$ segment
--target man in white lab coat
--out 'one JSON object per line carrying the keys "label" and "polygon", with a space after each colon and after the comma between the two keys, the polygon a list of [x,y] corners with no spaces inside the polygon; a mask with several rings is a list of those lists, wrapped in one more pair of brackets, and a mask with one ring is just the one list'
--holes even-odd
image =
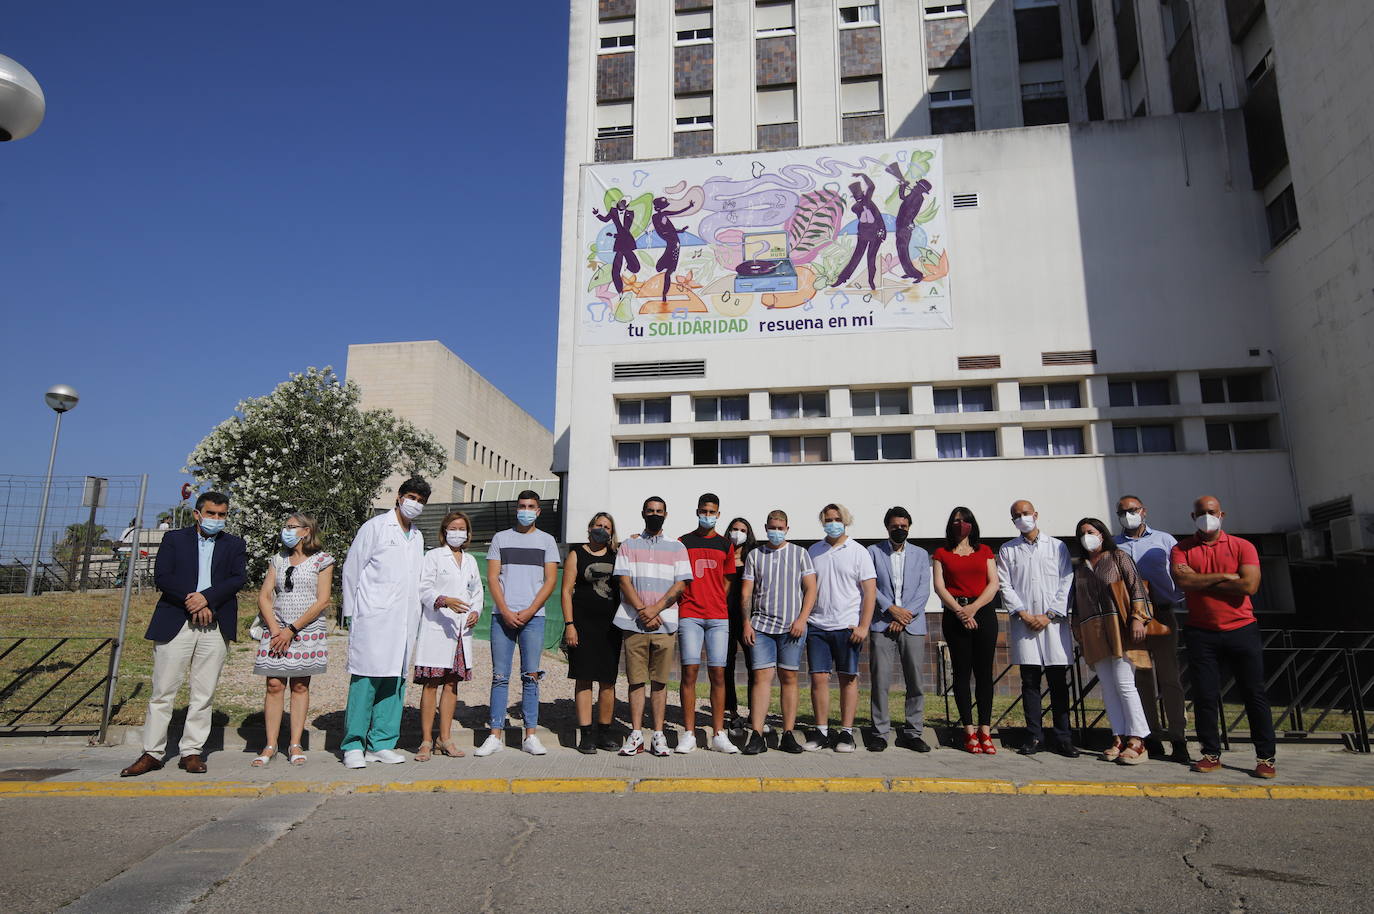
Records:
{"label": "man in white lab coat", "polygon": [[1045,747],[1042,723],[1041,686],[1042,676],[1049,684],[1055,741],[1054,751],[1072,759],[1080,754],[1073,745],[1070,727],[1068,673],[1073,660],[1072,632],[1066,612],[1073,573],[1069,550],[1063,542],[1043,534],[1038,527],[1038,513],[1031,502],[1020,499],[1011,505],[1011,520],[1022,535],[1000,547],[997,563],[1001,597],[1009,618],[1008,644],[1012,662],[1020,667],[1023,706],[1027,725],[1027,739],[1018,752],[1030,756]]}
{"label": "man in white lab coat", "polygon": [[424,552],[423,536],[414,525],[430,495],[432,487],[421,477],[411,477],[400,485],[395,508],[364,523],[353,540],[343,568],[343,616],[351,620],[348,655],[349,688],[342,745],[346,768],[363,768],[369,760],[393,765],[406,760],[396,749],[404,700],[405,675],[420,616],[419,588]]}

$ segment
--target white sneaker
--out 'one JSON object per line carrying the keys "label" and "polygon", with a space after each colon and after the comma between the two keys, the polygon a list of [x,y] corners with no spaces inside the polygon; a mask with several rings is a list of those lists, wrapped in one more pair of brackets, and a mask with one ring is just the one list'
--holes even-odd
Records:
{"label": "white sneaker", "polygon": [[406,760],[402,754],[391,749],[384,749],[371,752],[365,754],[365,761],[370,762],[374,761],[386,764],[395,764],[404,763]]}
{"label": "white sneaker", "polygon": [[532,735],[525,738],[522,743],[522,749],[529,754],[537,756],[541,756],[547,754],[546,750],[536,735]]}
{"label": "white sneaker", "polygon": [[353,769],[361,769],[366,767],[366,762],[364,750],[345,750],[343,757],[343,761],[346,768]]}
{"label": "white sneaker", "polygon": [[503,748],[503,740],[495,734],[489,734],[483,743],[474,752],[474,757],[485,757],[494,753]]}
{"label": "white sneaker", "polygon": [[650,753],[659,757],[666,757],[670,755],[670,751],[665,734],[661,731],[655,731],[652,735],[650,745]]}
{"label": "white sneaker", "polygon": [[686,754],[694,751],[697,747],[696,737],[694,729],[685,732],[679,740],[675,751],[680,754]]}
{"label": "white sneaker", "polygon": [[737,754],[741,751],[728,737],[724,731],[718,731],[712,738],[710,746],[716,751],[728,754]]}
{"label": "white sneaker", "polygon": [[635,729],[628,736],[619,752],[620,756],[633,756],[644,752],[646,748],[641,731]]}

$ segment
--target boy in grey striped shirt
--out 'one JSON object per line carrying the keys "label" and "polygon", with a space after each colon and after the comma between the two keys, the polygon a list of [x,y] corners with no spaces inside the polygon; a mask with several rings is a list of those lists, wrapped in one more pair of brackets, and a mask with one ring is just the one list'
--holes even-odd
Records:
{"label": "boy in grey striped shirt", "polygon": [[798,670],[809,617],[815,604],[817,589],[815,568],[807,551],[786,541],[789,528],[787,515],[782,510],[773,510],[767,516],[765,532],[768,542],[752,550],[746,558],[742,579],[741,604],[752,609],[751,615],[744,620],[743,641],[753,649],[753,679],[750,692],[751,733],[742,754],[754,755],[768,750],[762,732],[771,693],[774,669],[778,669],[784,730],[778,749],[795,754],[803,751],[794,734],[799,696]]}

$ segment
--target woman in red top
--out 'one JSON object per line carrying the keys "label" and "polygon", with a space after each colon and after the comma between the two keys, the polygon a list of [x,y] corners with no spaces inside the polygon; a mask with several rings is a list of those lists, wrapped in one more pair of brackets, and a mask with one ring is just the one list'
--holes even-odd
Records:
{"label": "woman in red top", "polygon": [[[961,724],[966,730],[965,750],[975,754],[996,754],[996,748],[990,734],[993,694],[993,665],[998,633],[998,622],[992,602],[999,592],[995,556],[989,547],[981,543],[978,524],[972,510],[961,506],[953,509],[946,526],[946,545],[935,551],[932,564],[934,590],[942,605],[942,626],[953,669],[953,689]],[[975,679],[978,710],[977,730],[973,723],[969,680],[971,673]]]}

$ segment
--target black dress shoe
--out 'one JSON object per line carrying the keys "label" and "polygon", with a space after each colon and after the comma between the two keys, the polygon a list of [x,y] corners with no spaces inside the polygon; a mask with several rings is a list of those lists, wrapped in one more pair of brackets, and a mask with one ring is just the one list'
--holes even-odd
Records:
{"label": "black dress shoe", "polygon": [[1028,756],[1036,754],[1044,748],[1043,741],[1036,739],[1031,739],[1024,743],[1018,750],[1018,754]]}
{"label": "black dress shoe", "polygon": [[1143,742],[1149,758],[1153,760],[1164,760],[1169,757],[1161,740],[1154,737],[1147,737]]}
{"label": "black dress shoe", "polygon": [[921,753],[931,752],[931,748],[921,737],[899,734],[894,742],[897,746]]}
{"label": "black dress shoe", "polygon": [[864,744],[866,749],[871,752],[883,752],[887,747],[887,742],[885,738],[873,732],[867,732],[864,737]]}
{"label": "black dress shoe", "polygon": [[1185,741],[1173,742],[1173,750],[1167,760],[1185,765],[1191,765],[1192,760]]}
{"label": "black dress shoe", "polygon": [[1053,751],[1064,757],[1072,759],[1080,757],[1081,753],[1076,747],[1071,744],[1057,744]]}

